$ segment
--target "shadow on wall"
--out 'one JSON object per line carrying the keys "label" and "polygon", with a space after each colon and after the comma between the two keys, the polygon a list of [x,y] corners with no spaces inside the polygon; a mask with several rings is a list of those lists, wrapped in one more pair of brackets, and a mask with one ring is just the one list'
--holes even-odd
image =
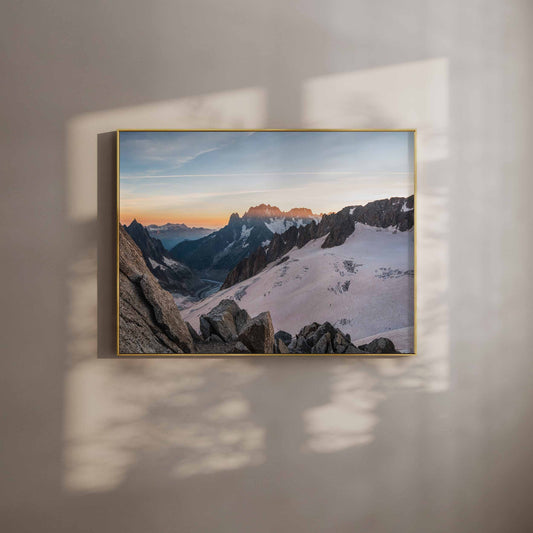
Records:
{"label": "shadow on wall", "polygon": [[[215,359],[129,360],[115,358],[115,134],[106,131],[131,128],[267,128],[266,103],[268,95],[259,87],[84,115],[72,119],[67,126],[68,149],[69,209],[78,245],[69,269],[69,358],[65,386],[63,486],[68,493],[109,492],[121,487],[149,489],[177,487],[186,477],[189,489],[213,491],[224,486],[232,472],[246,468],[249,476],[240,485],[241,494],[218,494],[211,505],[225,506],[241,497],[265,499],[281,510],[294,504],[326,527],[328,516],[320,516],[319,503],[311,497],[300,501],[283,501],[283,494],[295,494],[294,482],[303,488],[320,480],[321,494],[325,494],[341,514],[346,512],[361,482],[346,465],[387,460],[376,442],[382,410],[406,391],[442,392],[448,388],[448,304],[446,299],[448,255],[447,184],[446,162],[448,141],[448,60],[436,59],[307,80],[301,87],[302,124],[290,126],[344,128],[418,128],[418,357],[405,359],[345,360],[326,358],[276,359]],[[324,475],[325,471],[335,474],[335,482]],[[187,496],[178,504],[186,510]],[[95,188],[94,173],[98,173],[98,192]],[[405,451],[399,441],[396,455]],[[210,475],[208,487],[201,478]]]}

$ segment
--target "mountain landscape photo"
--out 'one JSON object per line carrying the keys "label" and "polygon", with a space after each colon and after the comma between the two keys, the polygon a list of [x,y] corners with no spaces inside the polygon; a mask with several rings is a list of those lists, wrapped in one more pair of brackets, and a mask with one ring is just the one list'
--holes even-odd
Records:
{"label": "mountain landscape photo", "polygon": [[356,354],[363,355],[415,353],[414,314],[415,303],[414,230],[415,221],[413,132],[266,132],[194,132],[124,132],[120,133],[119,326],[119,354]]}

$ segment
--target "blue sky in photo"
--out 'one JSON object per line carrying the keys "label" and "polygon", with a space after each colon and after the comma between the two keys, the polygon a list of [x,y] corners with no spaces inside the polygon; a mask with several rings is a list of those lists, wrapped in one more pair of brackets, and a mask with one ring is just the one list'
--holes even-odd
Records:
{"label": "blue sky in photo", "polygon": [[413,194],[413,133],[409,132],[121,132],[120,137],[120,195],[121,221],[126,224],[134,218],[144,223],[184,222],[189,225],[217,227],[225,224],[231,213],[236,212],[242,215],[250,206],[267,203],[288,211],[291,207],[307,207],[318,213],[337,211],[348,205],[364,204],[375,199]]}

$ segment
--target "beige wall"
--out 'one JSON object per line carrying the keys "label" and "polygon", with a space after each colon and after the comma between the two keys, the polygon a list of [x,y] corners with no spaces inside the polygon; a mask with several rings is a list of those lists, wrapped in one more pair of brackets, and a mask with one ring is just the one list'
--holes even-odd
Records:
{"label": "beige wall", "polygon": [[[293,1],[208,0],[55,2],[4,2],[0,24],[2,82],[0,88],[1,240],[0,268],[2,273],[0,404],[1,421],[0,530],[8,532],[204,532],[523,532],[533,528],[530,510],[533,463],[530,445],[533,430],[531,237],[532,106],[531,101],[531,4],[527,0]],[[286,127],[419,128],[419,357],[399,360],[265,359],[118,360],[113,357],[113,129],[151,127]]]}

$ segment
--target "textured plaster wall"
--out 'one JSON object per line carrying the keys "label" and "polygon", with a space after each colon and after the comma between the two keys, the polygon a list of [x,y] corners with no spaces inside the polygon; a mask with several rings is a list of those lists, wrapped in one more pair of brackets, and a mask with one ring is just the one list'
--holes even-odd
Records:
{"label": "textured plaster wall", "polygon": [[[530,445],[533,429],[531,227],[532,162],[531,45],[532,5],[527,1],[248,1],[241,0],[53,2],[3,2],[0,20],[0,180],[0,269],[2,276],[0,391],[0,530],[8,532],[204,531],[223,532],[524,532],[533,528],[530,510],[533,464]],[[418,128],[419,134],[419,357],[410,360],[252,359],[118,360],[113,358],[113,165],[115,128],[270,127]]]}

